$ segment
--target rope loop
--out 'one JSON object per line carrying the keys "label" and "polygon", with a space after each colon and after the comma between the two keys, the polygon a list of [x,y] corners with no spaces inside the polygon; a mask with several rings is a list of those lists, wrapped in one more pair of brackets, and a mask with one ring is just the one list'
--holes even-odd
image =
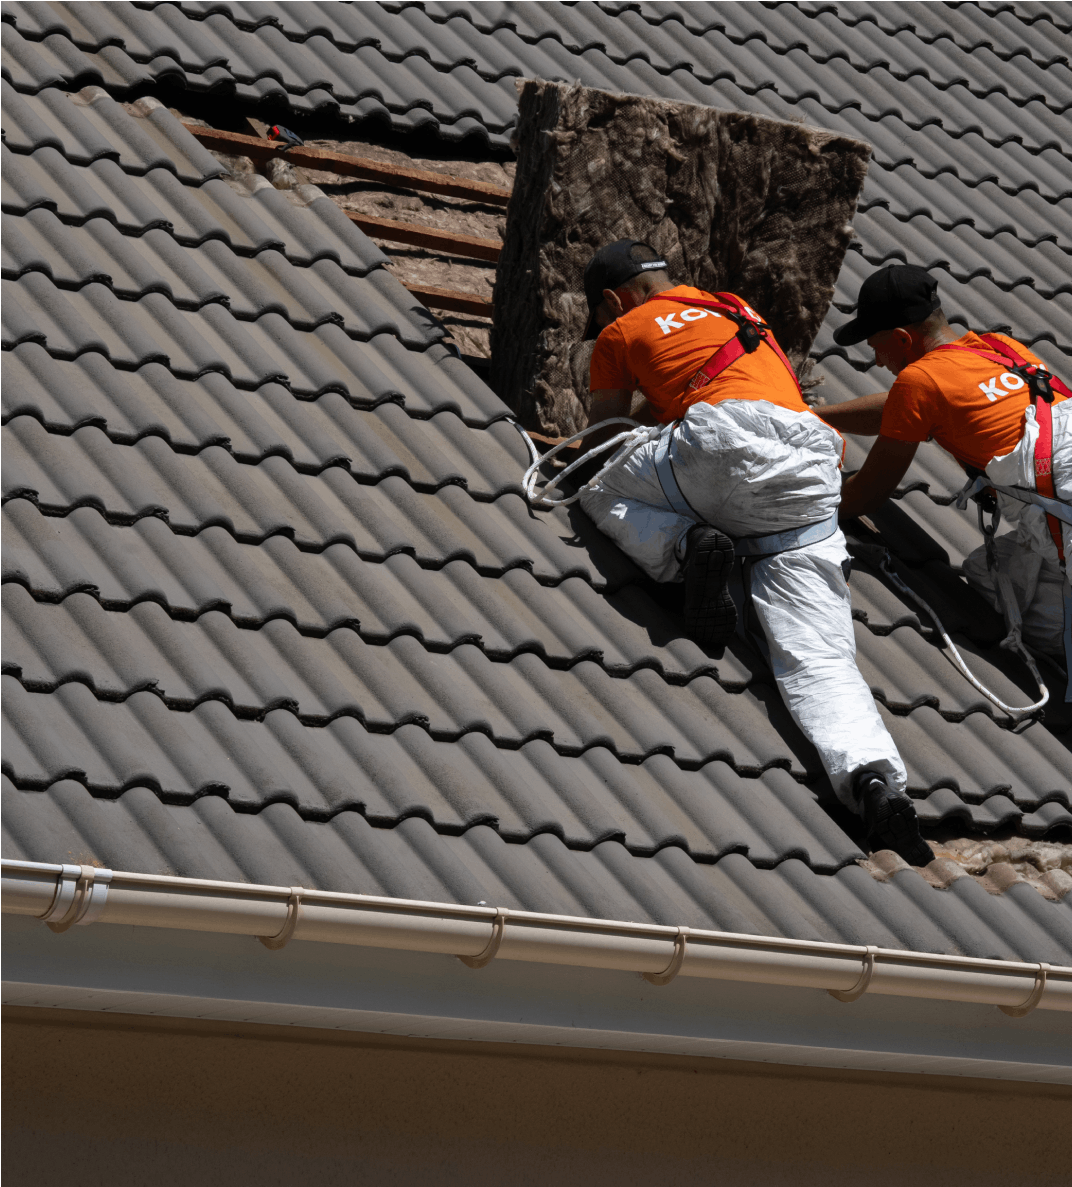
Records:
{"label": "rope loop", "polygon": [[[531,505],[549,507],[567,506],[577,501],[582,494],[623,464],[636,449],[657,437],[666,426],[642,426],[629,417],[616,417],[592,424],[553,446],[546,454],[536,457],[522,478],[522,487],[526,498]],[[555,475],[538,492],[536,486],[541,466],[562,451],[591,432],[616,424],[629,425],[628,430],[617,434],[576,459]],[[572,495],[556,498],[549,495],[577,468],[598,455],[624,445],[588,482]]]}
{"label": "rope loop", "polygon": [[[952,663],[976,690],[1015,720],[1021,720],[1039,712],[1049,702],[1049,691],[1043,680],[1033,657],[1024,645],[1020,636],[1020,620],[1019,607],[1009,601],[1014,596],[1009,586],[1007,576],[998,572],[996,584],[1005,607],[1009,633],[1000,645],[1016,654],[1024,661],[1037,685],[1041,695],[1039,700],[1026,706],[1014,706],[1007,704],[973,675],[935,612],[926,601],[906,584],[892,569],[888,551],[884,551],[879,567],[896,589],[920,606],[933,622],[942,639]],[[988,565],[997,570],[996,558],[993,554],[992,540],[997,524],[997,515],[988,531],[982,521],[983,512],[980,508],[980,525],[987,540]]]}

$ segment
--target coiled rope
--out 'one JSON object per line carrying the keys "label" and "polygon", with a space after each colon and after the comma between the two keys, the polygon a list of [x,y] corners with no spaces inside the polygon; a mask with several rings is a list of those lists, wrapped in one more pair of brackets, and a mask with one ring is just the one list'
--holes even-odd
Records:
{"label": "coiled rope", "polygon": [[[637,448],[655,439],[666,429],[666,425],[642,426],[629,417],[616,417],[590,425],[557,444],[541,456],[530,438],[525,434],[533,460],[522,479],[522,486],[526,498],[531,505],[551,507],[567,506],[577,501],[586,490],[592,487],[622,465]],[[537,490],[536,484],[540,476],[540,467],[588,433],[615,424],[623,424],[631,427],[596,446],[568,465]],[[618,452],[590,479],[572,495],[555,498],[549,496],[573,471],[592,458],[620,446]]]}

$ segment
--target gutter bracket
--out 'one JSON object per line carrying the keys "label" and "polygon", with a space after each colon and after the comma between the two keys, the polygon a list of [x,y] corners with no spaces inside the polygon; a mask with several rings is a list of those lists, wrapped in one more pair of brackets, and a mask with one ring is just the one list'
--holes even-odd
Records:
{"label": "gutter bracket", "polygon": [[291,887],[287,903],[287,914],[282,928],[275,936],[257,936],[258,941],[267,948],[273,951],[283,949],[293,936],[300,918],[302,896],[305,888],[299,887]]}
{"label": "gutter bracket", "polygon": [[107,900],[108,888],[112,878],[112,870],[90,866],[64,864],[54,898],[48,910],[40,918],[54,933],[63,933],[75,925],[88,925],[98,918]]}
{"label": "gutter bracket", "polygon": [[853,1003],[866,993],[874,974],[877,949],[874,945],[867,945],[861,974],[855,985],[849,991],[828,990],[829,995],[844,1003]]}
{"label": "gutter bracket", "polygon": [[1045,989],[1050,968],[1049,964],[1040,962],[1034,986],[1029,996],[1020,1007],[998,1006],[999,1010],[1008,1016],[1015,1018],[1024,1017],[1035,1009],[1039,1004]]}
{"label": "gutter bracket", "polygon": [[476,956],[459,955],[457,958],[468,967],[475,969],[483,968],[493,960],[497,954],[501,945],[504,934],[506,920],[509,914],[508,909],[497,908],[489,941],[485,948]]}
{"label": "gutter bracket", "polygon": [[642,973],[642,978],[651,984],[659,986],[668,984],[677,976],[681,969],[685,958],[690,928],[684,926],[679,926],[674,941],[674,954],[668,966],[660,974]]}

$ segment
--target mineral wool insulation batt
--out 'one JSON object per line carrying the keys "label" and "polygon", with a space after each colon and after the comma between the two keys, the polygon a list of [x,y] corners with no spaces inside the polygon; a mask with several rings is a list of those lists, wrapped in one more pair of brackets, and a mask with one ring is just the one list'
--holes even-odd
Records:
{"label": "mineral wool insulation batt", "polygon": [[496,278],[491,383],[528,427],[551,433],[572,433],[584,423],[590,344],[580,342],[588,312],[581,285],[584,266],[600,245],[626,236],[647,241],[668,260],[672,279],[711,291],[732,291],[744,297],[770,324],[799,372],[832,299],[835,281],[852,235],[851,224],[871,153],[869,144],[799,124],[737,112],[540,81],[519,82],[520,116],[516,136],[518,166]]}

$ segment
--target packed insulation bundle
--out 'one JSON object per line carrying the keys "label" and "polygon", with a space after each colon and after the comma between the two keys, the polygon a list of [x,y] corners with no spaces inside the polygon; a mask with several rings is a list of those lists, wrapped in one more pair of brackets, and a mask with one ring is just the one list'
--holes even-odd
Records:
{"label": "packed insulation bundle", "polygon": [[835,282],[853,233],[851,224],[871,153],[869,144],[803,125],[756,115],[536,80],[519,84],[518,166],[496,278],[492,343],[492,385],[529,428],[553,434],[573,432],[586,421],[590,343],[581,342],[588,313],[582,286],[584,265],[601,245],[626,236],[648,242],[668,260],[671,279],[710,291],[732,291],[742,296],[767,319],[799,372],[834,295]]}

